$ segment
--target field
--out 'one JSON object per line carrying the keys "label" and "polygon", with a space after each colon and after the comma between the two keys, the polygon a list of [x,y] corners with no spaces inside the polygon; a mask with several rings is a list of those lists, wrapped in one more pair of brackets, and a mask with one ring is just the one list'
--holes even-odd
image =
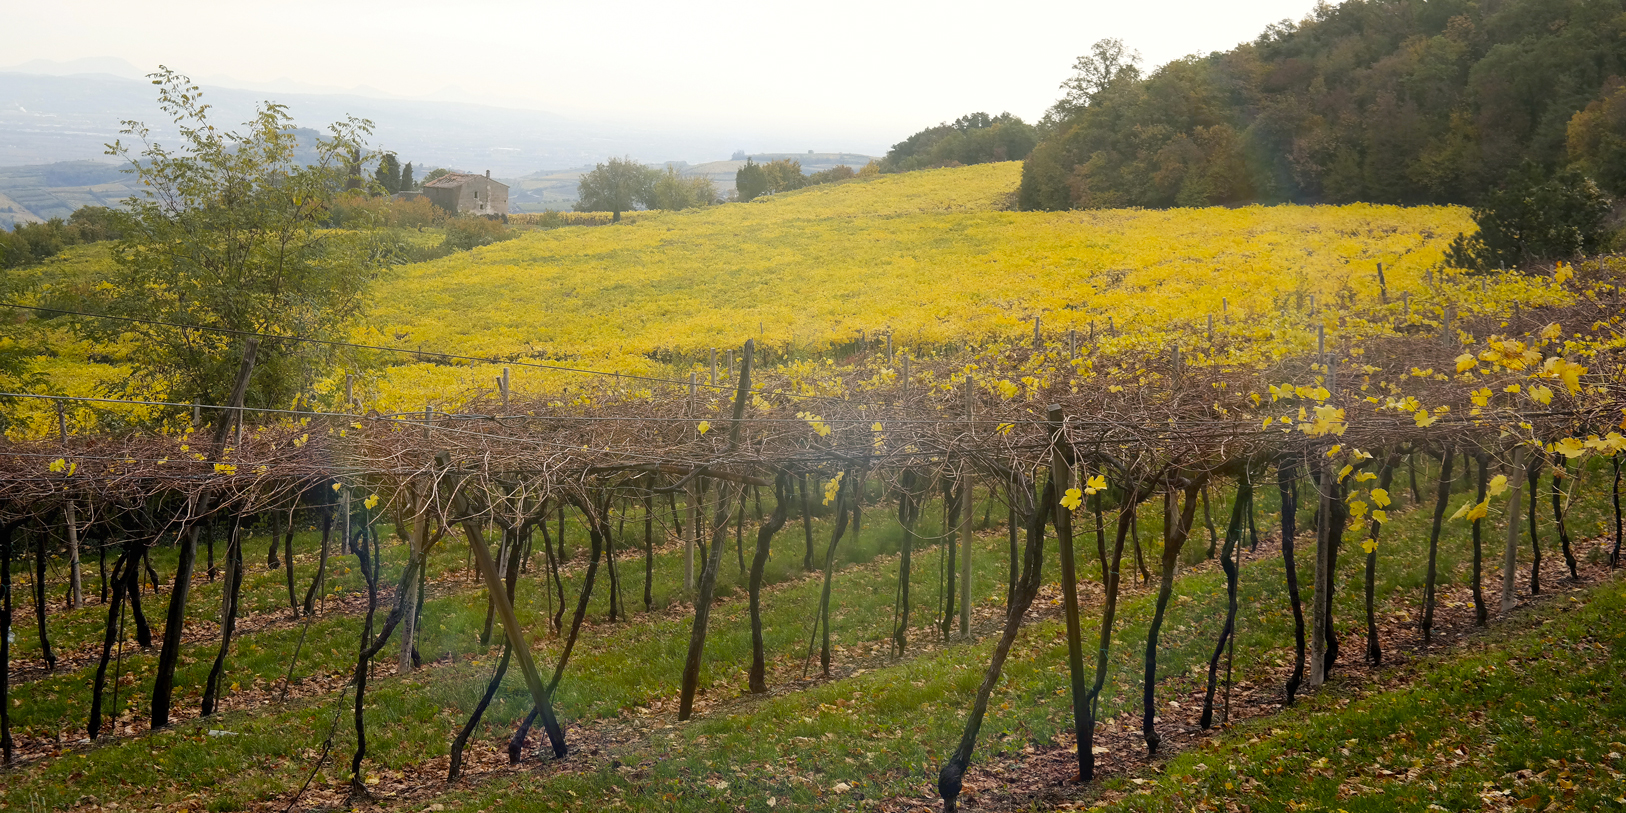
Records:
{"label": "field", "polygon": [[[812,188],[749,204],[643,216],[625,227],[551,230],[434,262],[406,267],[382,286],[362,338],[370,342],[482,356],[523,357],[594,369],[649,374],[701,361],[710,349],[736,348],[748,338],[798,357],[818,356],[859,337],[891,333],[896,347],[935,348],[1027,333],[1038,316],[1050,332],[1106,330],[1109,319],[1122,332],[1196,323],[1228,300],[1231,318],[1241,324],[1275,313],[1285,297],[1378,297],[1376,263],[1384,263],[1390,296],[1417,290],[1451,238],[1472,225],[1462,208],[1369,206],[1037,213],[1004,211],[1019,178],[1020,164],[1004,163],[905,174]],[[368,396],[382,410],[420,408],[437,395],[488,384],[495,368],[396,365]],[[556,386],[543,372],[515,369],[516,389]]]}
{"label": "field", "polygon": [[[271,417],[209,460],[189,432],[14,440],[0,455],[11,591],[8,685],[0,688],[18,762],[2,775],[5,809],[150,810],[861,810],[1102,808],[1122,811],[1596,809],[1626,804],[1618,676],[1626,662],[1626,585],[1619,572],[1619,351],[1618,268],[1602,264],[1480,281],[1442,275],[1437,260],[1467,219],[1462,209],[1365,206],[1041,213],[1006,211],[1020,167],[998,164],[879,177],[690,213],[644,213],[624,225],[562,227],[392,271],[380,279],[357,342],[499,359],[488,365],[379,353],[358,370],[363,407],[385,413],[436,404],[443,420],[428,426],[372,414]],[[133,612],[101,599],[100,574],[131,550],[129,576],[157,642],[188,538],[159,514],[189,512],[199,499],[220,501],[185,604],[170,726],[150,731],[159,648],[140,646]],[[521,365],[531,363],[682,378],[754,338],[764,363],[748,382],[742,369],[698,402],[671,388]],[[538,728],[511,763],[506,745],[539,691],[511,665],[505,640],[535,654],[571,750],[553,759]],[[85,346],[63,331],[48,372],[58,390],[87,394],[141,348]],[[60,520],[70,499],[82,510],[86,604],[66,606]],[[107,249],[90,245],[32,271],[47,285],[92,290]],[[424,591],[414,667],[391,635],[420,566]],[[319,528],[340,493],[374,541],[328,540]],[[1326,684],[1300,683],[1305,615],[1314,647],[1337,641]],[[243,521],[241,595],[233,611],[224,533],[229,516]],[[519,568],[508,630],[492,555]],[[1103,681],[1082,729],[1076,657]],[[708,543],[712,568],[687,587],[685,541]],[[505,362],[513,367],[514,405],[483,392]],[[918,364],[909,376],[877,350],[883,334]],[[474,714],[460,778],[449,780],[454,740]],[[975,751],[943,790],[968,722]],[[222,706],[199,715],[216,657]],[[756,653],[763,654],[766,692],[749,690]],[[1478,586],[1490,595],[1484,624],[1474,617]],[[1122,563],[1107,564],[1114,527]],[[1506,574],[1512,607],[1495,601]],[[316,613],[296,609],[309,587]]]}

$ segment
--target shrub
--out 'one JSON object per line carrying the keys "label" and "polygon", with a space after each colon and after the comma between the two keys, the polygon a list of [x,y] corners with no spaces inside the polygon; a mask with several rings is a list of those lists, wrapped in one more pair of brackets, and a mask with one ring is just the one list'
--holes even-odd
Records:
{"label": "shrub", "polygon": [[1577,168],[1571,167],[1550,176],[1533,164],[1527,163],[1498,190],[1490,192],[1471,214],[1479,229],[1471,236],[1458,235],[1447,252],[1447,265],[1478,271],[1517,267],[1602,252],[1610,237],[1607,223],[1612,207],[1611,198]]}

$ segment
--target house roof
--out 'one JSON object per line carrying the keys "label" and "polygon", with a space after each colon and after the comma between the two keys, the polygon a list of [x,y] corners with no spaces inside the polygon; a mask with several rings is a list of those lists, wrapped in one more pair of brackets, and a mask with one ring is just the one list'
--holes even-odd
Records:
{"label": "house roof", "polygon": [[486,180],[496,185],[507,187],[499,182],[486,176],[472,173],[448,173],[438,178],[421,185],[427,188],[451,188],[459,186],[470,180],[477,179]]}

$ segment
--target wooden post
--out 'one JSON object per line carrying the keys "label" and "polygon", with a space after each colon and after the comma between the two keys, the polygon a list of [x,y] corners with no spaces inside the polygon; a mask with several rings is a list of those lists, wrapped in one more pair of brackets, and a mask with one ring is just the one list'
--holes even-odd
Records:
{"label": "wooden post", "polygon": [[1108,322],[1108,331],[1109,335],[1116,335],[1115,320],[1113,316],[1109,315]]}
{"label": "wooden post", "polygon": [[[1091,747],[1090,732],[1080,729],[1088,724],[1089,691],[1085,682],[1077,588],[1076,564],[1071,525],[1071,511],[1058,500],[1054,506],[1053,522],[1058,536],[1062,593],[1068,648],[1068,660],[1075,741],[1082,750]],[[1058,490],[1072,483],[1071,456],[1065,445],[1065,424],[1061,405],[1052,405],[1048,409],[1048,418],[1051,434],[1051,480]],[[1082,776],[1087,754],[1081,750],[1076,753]]]}
{"label": "wooden post", "polygon": [[197,428],[201,423],[201,405],[197,402],[192,403],[192,427]]}
{"label": "wooden post", "polygon": [[1041,317],[1035,315],[1034,322],[1034,329],[1033,344],[1036,351],[1042,347],[1041,326]]}
{"label": "wooden post", "polygon": [[1376,265],[1377,277],[1380,288],[1380,303],[1386,305],[1388,301],[1386,286],[1386,279],[1384,273],[1383,263],[1379,261]]}
{"label": "wooden post", "polygon": [[909,356],[905,355],[901,361],[901,391],[906,399],[909,391],[910,377],[910,363]]}
{"label": "wooden post", "polygon": [[504,367],[500,381],[501,383],[502,403],[505,413],[508,411],[510,396],[510,368]]}
{"label": "wooden post", "polygon": [[[1325,662],[1327,617],[1330,610],[1330,592],[1332,584],[1331,563],[1331,506],[1334,472],[1325,455],[1318,455],[1316,464],[1322,468],[1319,485],[1320,511],[1317,527],[1316,565],[1314,576],[1314,594],[1310,688],[1318,687],[1326,681],[1326,666]],[[1330,393],[1335,392],[1336,385],[1329,357],[1324,353],[1324,328],[1318,327],[1318,345],[1326,372],[1325,387]]]}
{"label": "wooden post", "polygon": [[715,348],[711,348],[709,361],[710,373],[710,383],[713,387],[718,383],[717,370],[717,353]]}
{"label": "wooden post", "polygon": [[888,364],[893,363],[894,356],[893,343],[893,338],[891,332],[889,331],[886,336],[886,351],[888,362]]}
{"label": "wooden post", "polygon": [[430,434],[433,423],[433,415],[434,411],[432,406],[426,404],[424,412],[423,441],[428,441],[430,438]]}
{"label": "wooden post", "polygon": [[724,373],[724,378],[726,379],[734,375],[734,352],[731,348],[726,351],[726,363]]}
{"label": "wooden post", "polygon": [[1313,316],[1317,313],[1316,298],[1314,294],[1308,296],[1309,314]]}
{"label": "wooden post", "polygon": [[1506,535],[1503,566],[1501,600],[1501,612],[1505,614],[1511,611],[1515,606],[1515,591],[1517,550],[1520,540],[1521,508],[1521,494],[1525,475],[1524,446],[1517,446],[1514,451],[1512,466],[1513,472],[1512,480],[1508,501],[1508,523]]}
{"label": "wooden post", "polygon": [[1228,311],[1228,297],[1222,297],[1222,314],[1225,324],[1229,324],[1230,322]]}
{"label": "wooden post", "polygon": [[354,374],[346,374],[345,381],[345,409],[350,410],[354,408],[355,401],[354,392]]}
{"label": "wooden post", "polygon": [[1213,342],[1214,318],[1211,313],[1207,315],[1207,340],[1211,345]]}
{"label": "wooden post", "polygon": [[1410,291],[1402,292],[1402,319],[1409,321],[1410,317],[1410,307],[1409,303],[1410,295]]}
{"label": "wooden post", "polygon": [[[71,606],[76,609],[83,607],[80,553],[76,521],[74,500],[68,499],[64,506],[64,510],[70,557],[70,594]],[[68,445],[65,418],[65,410],[60,400],[56,404],[61,439],[66,453]]]}
{"label": "wooden post", "polygon": [[1077,359],[1077,329],[1069,329],[1069,360]]}
{"label": "wooden post", "polygon": [[[970,611],[972,600],[972,557],[974,513],[973,496],[974,482],[968,469],[962,476],[961,547],[961,593],[959,625],[961,637],[969,637]],[[966,382],[966,414],[969,432],[974,435],[974,415],[975,385],[974,378],[968,374]]]}
{"label": "wooden post", "polygon": [[698,487],[698,478],[692,478],[686,487],[689,521],[689,533],[685,534],[684,569],[684,590],[686,594],[692,594],[695,587],[695,563],[696,545],[700,531],[698,502],[700,491]]}

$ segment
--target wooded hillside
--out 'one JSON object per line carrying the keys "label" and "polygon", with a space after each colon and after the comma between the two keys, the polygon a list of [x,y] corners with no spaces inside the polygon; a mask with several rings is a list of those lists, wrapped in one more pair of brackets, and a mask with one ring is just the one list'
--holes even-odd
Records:
{"label": "wooded hillside", "polygon": [[1135,70],[1118,72],[1078,106],[1057,105],[1045,136],[1026,162],[1019,203],[1027,209],[1188,206],[1260,202],[1471,203],[1527,160],[1549,170],[1578,162],[1616,195],[1626,191],[1626,175],[1604,171],[1622,155],[1626,99],[1619,76],[1626,73],[1626,10],[1620,0],[1518,0],[1478,3],[1467,0],[1351,0],[1335,6],[1321,6],[1303,22],[1272,25],[1258,39],[1230,51],[1176,60],[1144,76]]}

